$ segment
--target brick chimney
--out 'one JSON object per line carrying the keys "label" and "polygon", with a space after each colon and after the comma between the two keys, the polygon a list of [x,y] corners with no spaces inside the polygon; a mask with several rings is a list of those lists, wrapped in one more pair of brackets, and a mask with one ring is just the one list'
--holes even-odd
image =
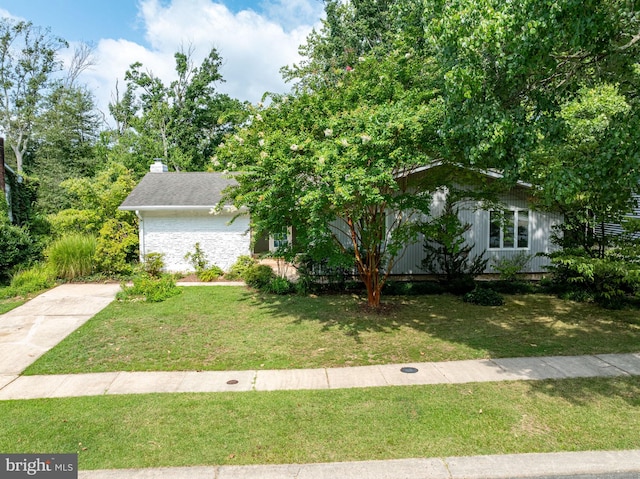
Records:
{"label": "brick chimney", "polygon": [[163,163],[161,159],[156,158],[150,168],[150,172],[155,173],[163,173],[168,171],[168,166]]}

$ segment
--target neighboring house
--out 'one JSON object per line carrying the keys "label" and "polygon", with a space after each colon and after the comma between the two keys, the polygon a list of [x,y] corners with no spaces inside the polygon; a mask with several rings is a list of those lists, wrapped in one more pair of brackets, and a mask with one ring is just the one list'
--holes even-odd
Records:
{"label": "neighboring house", "polygon": [[239,256],[251,254],[248,216],[242,216],[231,222],[238,212],[232,207],[216,208],[222,197],[223,190],[236,182],[227,176],[220,173],[187,173],[167,172],[167,167],[158,160],[118,209],[134,211],[139,219],[140,257],[142,261],[148,253],[162,253],[166,270],[173,272],[186,272],[194,269],[184,256],[195,251],[195,244],[198,243],[210,265],[216,265],[227,271]]}
{"label": "neighboring house", "polygon": [[[624,233],[624,228],[622,224],[618,223],[605,223],[604,226],[604,234],[607,238],[614,237],[618,237]],[[634,204],[632,211],[628,213],[622,221],[629,219],[636,220],[640,220],[640,194],[634,193],[632,196]],[[640,234],[635,232],[630,236],[635,239],[640,239]]]}
{"label": "neighboring house", "polygon": [[[220,213],[211,214],[223,195],[222,190],[236,182],[219,173],[168,173],[165,166],[157,162],[119,208],[135,211],[140,220],[140,258],[151,252],[163,253],[166,267],[169,271],[188,271],[193,269],[184,258],[185,254],[193,251],[197,241],[210,262],[227,270],[240,255],[257,254],[275,250],[282,241],[292,241],[292,230],[283,225],[282,232],[251,242],[248,215],[238,217],[234,222],[229,221],[238,213],[229,208],[222,208]],[[529,184],[519,183],[514,189],[498,197],[503,209],[483,209],[484,205],[478,201],[464,201],[457,205],[461,221],[472,225],[466,236],[467,242],[475,244],[471,257],[484,253],[489,260],[485,273],[495,273],[494,262],[503,259],[509,259],[522,254],[529,256],[530,260],[522,273],[543,273],[550,260],[537,253],[549,253],[555,249],[551,241],[552,226],[562,223],[562,215],[534,210],[531,205]],[[391,272],[395,275],[418,276],[428,273],[419,266],[424,256],[423,246],[424,238],[420,238],[417,242],[408,246]],[[431,214],[435,217],[441,213],[445,203],[447,189],[441,188],[435,192]],[[417,186],[421,184],[420,179],[435,172],[439,165],[432,165],[412,171],[412,178]],[[481,172],[485,180],[494,181],[501,175],[493,172]]]}

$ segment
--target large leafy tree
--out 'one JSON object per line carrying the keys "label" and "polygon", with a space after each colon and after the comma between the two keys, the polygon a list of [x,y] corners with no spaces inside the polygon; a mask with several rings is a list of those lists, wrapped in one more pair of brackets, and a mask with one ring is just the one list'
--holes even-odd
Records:
{"label": "large leafy tree", "polygon": [[53,36],[49,30],[36,27],[32,23],[23,21],[14,21],[7,18],[0,18],[0,128],[6,136],[8,144],[15,155],[17,170],[22,173],[24,166],[24,158],[30,146],[34,124],[39,113],[55,72],[61,69],[62,65],[57,56],[59,50],[68,46],[63,39]]}
{"label": "large leafy tree", "polygon": [[38,209],[43,212],[52,213],[70,206],[70,201],[60,184],[70,178],[92,177],[101,165],[96,150],[100,125],[100,119],[96,111],[92,95],[86,88],[63,82],[59,82],[47,95],[43,103],[43,108],[34,125],[31,153],[33,159],[32,163],[27,169],[29,173],[39,178],[41,186],[38,193]]}
{"label": "large leafy tree", "polygon": [[349,256],[367,291],[369,306],[380,306],[382,288],[404,246],[418,235],[419,219],[429,211],[431,197],[428,191],[417,191],[407,178],[416,166],[428,161],[434,151],[430,149],[437,141],[435,132],[441,113],[441,106],[431,83],[430,66],[414,56],[410,48],[362,58],[353,67],[344,69],[333,87],[321,87],[291,96],[273,96],[271,106],[255,111],[250,126],[227,140],[215,159],[232,169],[240,162],[248,164],[245,173],[237,177],[239,185],[229,194],[238,206],[247,206],[251,212],[251,221],[258,234],[278,231],[287,226],[295,227],[297,235],[291,254],[302,251],[319,259]]}
{"label": "large leafy tree", "polygon": [[143,71],[141,62],[132,64],[125,77],[127,85],[122,97],[110,105],[110,110],[118,125],[119,141],[135,152],[141,164],[132,166],[139,170],[145,171],[150,157],[164,158],[174,169],[195,171],[205,169],[216,147],[224,135],[233,129],[245,116],[242,103],[216,91],[216,83],[223,81],[219,70],[222,60],[213,48],[198,67],[193,63],[191,51],[175,53],[175,68],[177,79],[167,85],[151,72]]}

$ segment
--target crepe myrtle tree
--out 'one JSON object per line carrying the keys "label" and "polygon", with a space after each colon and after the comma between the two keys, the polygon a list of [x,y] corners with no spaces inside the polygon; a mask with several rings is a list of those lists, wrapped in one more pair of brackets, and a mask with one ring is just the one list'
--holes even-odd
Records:
{"label": "crepe myrtle tree", "polygon": [[282,230],[282,226],[295,227],[297,240],[287,252],[291,257],[303,251],[316,259],[334,259],[350,255],[367,292],[370,307],[380,307],[382,288],[405,246],[417,237],[420,219],[430,210],[431,193],[414,188],[409,173],[430,159],[430,152],[424,146],[434,144],[435,130],[442,110],[433,90],[424,79],[430,78],[423,61],[414,61],[408,50],[378,57],[361,58],[356,65],[346,65],[340,73],[342,77],[334,87],[301,92],[291,96],[272,96],[269,106],[256,108],[248,127],[229,137],[213,160],[215,167],[241,170],[237,186],[228,191],[227,198],[250,211],[252,228],[259,234]]}

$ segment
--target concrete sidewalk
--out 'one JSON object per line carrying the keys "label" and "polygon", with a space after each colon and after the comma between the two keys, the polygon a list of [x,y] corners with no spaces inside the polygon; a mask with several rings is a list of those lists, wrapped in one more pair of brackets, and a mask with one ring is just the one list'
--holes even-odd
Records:
{"label": "concrete sidewalk", "polygon": [[127,394],[162,393],[203,393],[317,389],[333,389],[479,382],[560,379],[584,377],[607,377],[640,375],[640,353],[630,354],[607,354],[591,356],[562,356],[531,358],[510,358],[487,360],[475,360],[334,368],[282,370],[207,371],[147,372],[123,372],[30,376],[7,376],[6,384],[0,384],[0,400]]}

